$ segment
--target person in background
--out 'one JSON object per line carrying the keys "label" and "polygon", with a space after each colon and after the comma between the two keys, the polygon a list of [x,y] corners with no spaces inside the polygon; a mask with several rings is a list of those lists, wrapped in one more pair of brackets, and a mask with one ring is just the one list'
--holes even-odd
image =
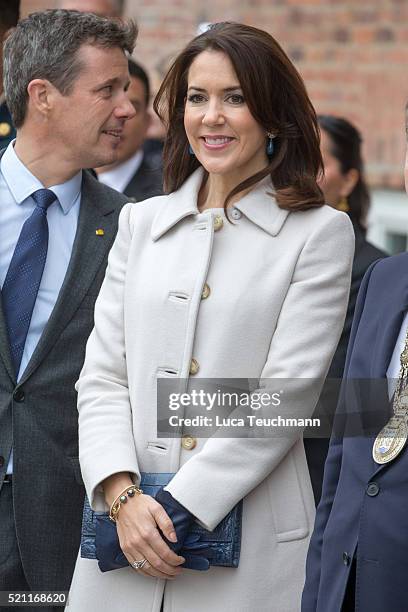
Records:
{"label": "person in background", "polygon": [[118,159],[114,164],[95,169],[99,180],[103,183],[123,193],[137,202],[163,193],[162,176],[162,158],[161,153],[153,153],[147,154],[143,147],[147,130],[152,119],[148,109],[150,96],[150,86],[148,76],[144,69],[130,58],[128,64],[130,76],[130,86],[128,90],[128,95],[135,110],[135,116],[125,124],[119,145],[117,149]]}
{"label": "person in background", "polygon": [[[408,253],[376,260],[369,268],[362,281],[356,305],[348,349],[341,393],[336,416],[341,428],[334,430],[325,467],[322,498],[317,511],[315,525],[308,553],[301,612],[385,612],[406,612],[408,608],[407,584],[408,568],[408,514],[407,510],[408,488],[408,400]],[[408,194],[408,146],[405,163],[405,188]],[[406,117],[405,133],[408,125]]]}
{"label": "person in background", "polygon": [[[346,355],[358,292],[364,275],[369,266],[375,261],[386,256],[386,253],[374,246],[366,240],[366,224],[370,203],[370,195],[364,174],[364,163],[362,157],[362,138],[357,128],[344,118],[328,115],[317,115],[321,134],[321,147],[324,169],[319,182],[327,203],[337,209],[347,213],[352,221],[355,237],[355,246],[349,302],[343,331],[328,373],[328,379],[342,379]],[[329,438],[319,438],[309,439],[305,438],[305,447],[316,503],[320,501],[323,476],[323,472],[329,444]],[[335,409],[337,401],[335,389],[338,385],[329,382],[323,393],[322,399],[331,413]]]}
{"label": "person in background", "polygon": [[16,26],[19,18],[20,0],[0,0],[0,150],[4,148],[15,138],[16,132],[12,122],[11,115],[6,103],[3,88],[3,43],[10,29]]}
{"label": "person in background", "polygon": [[86,342],[93,325],[93,308],[106,268],[108,252],[116,234],[119,212],[126,200],[124,196],[100,183],[84,169],[114,162],[124,122],[135,114],[126,92],[130,82],[125,52],[132,52],[137,34],[137,26],[74,11],[52,10],[34,13],[19,22],[7,39],[4,49],[4,84],[7,101],[18,135],[1,154],[0,167],[0,475],[0,591],[68,591],[79,543],[84,492],[78,461],[77,421],[75,383],[82,365]]}
{"label": "person in background", "polygon": [[89,12],[101,16],[114,19],[122,19],[124,14],[124,8],[125,0],[57,0],[57,6],[62,9],[77,10],[83,12]]}

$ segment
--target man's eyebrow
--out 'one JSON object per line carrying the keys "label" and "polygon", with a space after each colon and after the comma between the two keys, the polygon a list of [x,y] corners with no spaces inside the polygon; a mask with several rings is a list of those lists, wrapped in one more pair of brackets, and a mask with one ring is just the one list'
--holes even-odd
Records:
{"label": "man's eyebrow", "polygon": [[102,88],[109,85],[113,84],[118,81],[118,79],[117,77],[113,77],[113,78],[108,79],[100,83],[98,83],[96,87],[98,88]]}
{"label": "man's eyebrow", "polygon": [[[116,84],[122,80],[118,77],[112,77],[102,82],[97,84],[94,89],[101,89],[107,86]],[[126,90],[127,89],[128,89],[130,84],[130,80],[127,80],[124,86]]]}
{"label": "man's eyebrow", "polygon": [[[239,85],[235,85],[237,86],[228,87],[223,89],[223,91],[227,93],[232,91],[241,90],[242,90],[241,86]],[[192,90],[192,89],[199,92],[205,92],[206,90],[202,88],[197,87],[193,85],[189,87],[188,86],[188,91]]]}

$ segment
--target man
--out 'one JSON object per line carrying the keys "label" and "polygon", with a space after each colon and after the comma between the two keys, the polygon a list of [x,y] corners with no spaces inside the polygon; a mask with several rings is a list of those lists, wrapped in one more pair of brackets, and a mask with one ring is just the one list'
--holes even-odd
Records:
{"label": "man", "polygon": [[74,389],[83,361],[86,341],[93,325],[93,307],[104,275],[108,252],[115,236],[119,211],[126,198],[104,186],[82,169],[114,162],[125,122],[135,114],[127,95],[129,77],[125,52],[132,52],[137,32],[136,26],[77,12],[54,10],[33,14],[21,21],[7,40],[4,50],[4,81],[7,102],[17,130],[16,141],[0,154],[0,278],[2,308],[0,314],[0,590],[68,590],[79,545],[82,507],[84,494],[78,462],[76,394]]}
{"label": "man", "polygon": [[136,201],[140,201],[163,193],[162,182],[162,173],[161,152],[147,154],[143,148],[147,130],[151,122],[151,116],[148,109],[150,94],[150,88],[148,76],[142,67],[132,60],[129,60],[128,64],[130,76],[130,86],[128,92],[129,97],[135,109],[135,116],[125,123],[122,137],[117,149],[118,155],[117,161],[108,166],[101,167],[96,169],[100,181],[125,194]]}
{"label": "man", "polygon": [[[408,454],[406,441],[408,437],[408,276],[408,253],[373,262],[364,277],[357,301],[346,362],[343,385],[338,408],[338,418],[343,418],[346,436],[336,429],[332,437],[325,469],[322,494],[308,555],[305,587],[302,600],[302,612],[382,612],[386,610],[401,612],[408,610],[407,582],[408,568]],[[408,153],[405,168],[405,186],[408,194]]]}
{"label": "man", "polygon": [[15,137],[16,133],[12,123],[11,116],[5,100],[3,89],[3,62],[2,49],[4,41],[11,28],[15,27],[18,21],[19,15],[20,0],[0,0],[0,149],[6,147]]}
{"label": "man", "polygon": [[58,8],[82,11],[92,13],[109,18],[118,19],[122,19],[124,11],[124,0],[58,0],[57,4]]}

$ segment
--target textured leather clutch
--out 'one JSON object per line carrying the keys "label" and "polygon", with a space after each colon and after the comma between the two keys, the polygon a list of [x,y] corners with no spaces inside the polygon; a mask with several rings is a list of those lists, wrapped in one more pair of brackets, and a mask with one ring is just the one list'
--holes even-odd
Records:
{"label": "textured leather clutch", "polygon": [[[241,500],[230,512],[213,531],[208,531],[196,522],[192,524],[184,545],[186,552],[202,551],[211,566],[238,567],[240,554],[242,521],[242,510],[243,504]],[[128,562],[120,548],[115,524],[111,522],[107,513],[93,511],[86,497],[84,505],[81,538],[81,557],[91,559],[98,559],[101,571],[107,571],[127,566]],[[171,473],[142,473],[140,486],[144,493],[154,497],[160,488],[167,485],[175,474]]]}

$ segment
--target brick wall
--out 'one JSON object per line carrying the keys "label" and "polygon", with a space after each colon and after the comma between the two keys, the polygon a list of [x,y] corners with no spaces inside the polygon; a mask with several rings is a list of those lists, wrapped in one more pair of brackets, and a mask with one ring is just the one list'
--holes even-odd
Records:
{"label": "brick wall", "polygon": [[[402,168],[405,146],[404,125],[404,105],[408,95],[408,0],[205,0],[127,0],[127,15],[136,18],[140,27],[140,34],[135,56],[151,70],[156,86],[172,58],[194,34],[199,23],[208,21],[235,20],[266,29],[275,36],[293,60],[305,80],[311,97],[318,112],[341,114],[356,123],[362,131],[365,143],[364,150],[371,186],[402,188]],[[53,1],[23,0],[23,10],[53,5]]]}

